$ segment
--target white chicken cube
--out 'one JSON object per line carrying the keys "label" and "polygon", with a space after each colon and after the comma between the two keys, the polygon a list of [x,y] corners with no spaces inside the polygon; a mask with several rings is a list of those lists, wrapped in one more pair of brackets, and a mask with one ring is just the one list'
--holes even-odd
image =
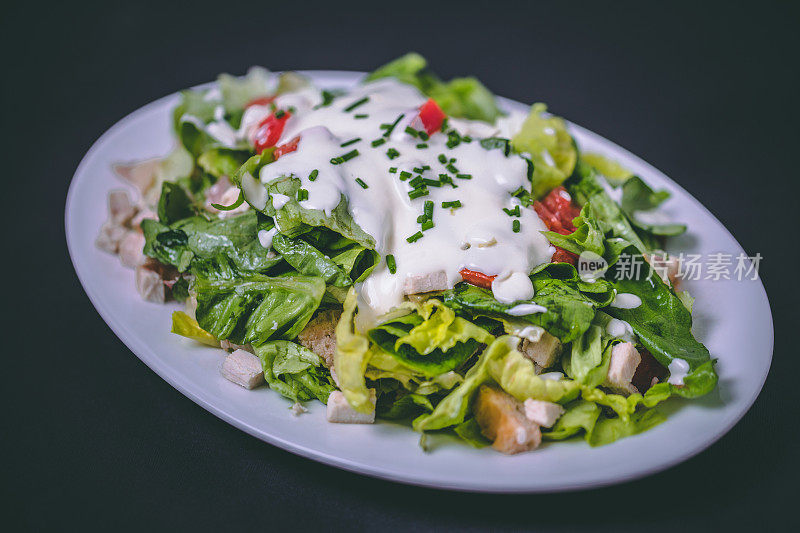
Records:
{"label": "white chicken cube", "polygon": [[128,231],[120,242],[118,253],[120,261],[125,267],[131,268],[135,268],[140,265],[144,264],[146,259],[143,253],[143,249],[145,244],[145,238],[143,234],[135,231]]}
{"label": "white chicken cube", "polygon": [[354,410],[349,404],[341,391],[332,391],[328,397],[326,415],[328,422],[334,423],[357,424],[369,424],[374,423],[375,417],[375,413],[376,393],[375,389],[369,389],[370,393],[370,398],[373,408],[369,413],[362,413]]}
{"label": "white chicken cube", "polygon": [[262,366],[260,359],[251,353],[241,349],[239,349],[228,355],[223,362],[221,368],[221,375],[230,381],[247,389],[252,389],[265,383]]}
{"label": "white chicken cube", "polygon": [[553,366],[556,362],[561,351],[562,345],[558,338],[544,331],[539,341],[534,342],[524,339],[521,344],[520,349],[524,355],[542,368],[548,368]]}
{"label": "white chicken cube", "polygon": [[95,243],[98,248],[112,254],[117,254],[120,243],[125,236],[127,232],[126,228],[111,221],[107,221],[102,225]]}
{"label": "white chicken cube", "polygon": [[407,295],[446,290],[448,286],[447,276],[444,270],[424,274],[410,274],[405,278],[404,287],[404,293]]}
{"label": "white chicken cube", "polygon": [[634,393],[639,391],[631,383],[637,368],[641,361],[641,356],[632,343],[626,342],[615,345],[612,350],[606,382],[605,384],[611,388],[620,392],[627,393]]}
{"label": "white chicken cube", "polygon": [[163,281],[161,273],[153,269],[147,264],[136,266],[135,273],[135,284],[138,292],[144,300],[159,303],[164,303],[166,299],[166,288]]}
{"label": "white chicken cube", "polygon": [[551,428],[555,423],[559,417],[563,415],[565,411],[563,407],[556,403],[532,399],[528,398],[524,403],[525,416],[530,420],[543,427]]}
{"label": "white chicken cube", "polygon": [[137,211],[136,207],[131,202],[128,192],[124,190],[113,190],[108,193],[108,205],[109,219],[114,223],[120,225],[124,225],[130,221],[135,215]]}

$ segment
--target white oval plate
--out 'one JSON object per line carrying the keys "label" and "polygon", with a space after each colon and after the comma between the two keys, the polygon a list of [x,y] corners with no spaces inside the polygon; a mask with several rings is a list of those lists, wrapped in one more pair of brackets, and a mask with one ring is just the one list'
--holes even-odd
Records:
{"label": "white oval plate", "polygon": [[[684,284],[696,298],[694,332],[718,360],[719,387],[709,395],[696,401],[671,400],[664,405],[669,420],[649,431],[600,448],[591,448],[581,440],[546,444],[534,452],[508,457],[487,449],[479,450],[453,442],[425,454],[418,445],[419,436],[406,426],[383,422],[372,425],[343,425],[326,423],[323,404],[309,402],[310,413],[295,417],[285,400],[265,387],[251,392],[225,380],[219,373],[223,352],[217,349],[198,346],[170,333],[171,314],[178,304],[158,305],[142,301],[135,291],[132,271],[122,267],[116,258],[97,249],[93,242],[106,216],[107,191],[125,186],[112,174],[112,163],[164,156],[174,144],[169,117],[179,98],[175,93],[151,103],[125,117],[100,137],[82,160],[71,183],[66,206],[66,234],[71,257],[81,283],[99,313],[116,334],[150,368],[189,398],[224,420],[258,438],[299,455],[359,473],[401,482],[448,489],[494,492],[540,492],[588,488],[625,481],[662,470],[701,452],[728,431],[752,405],[763,385],[769,369],[773,345],[773,328],[769,304],[761,281],[689,281]],[[652,166],[614,144],[578,126],[569,125],[582,150],[601,152],[619,161],[654,187],[668,189],[673,196],[665,208],[689,227],[689,234],[671,241],[671,250],[707,254],[722,252],[736,257],[743,250],[733,237],[698,201]],[[361,73],[316,71],[305,73],[324,87],[346,87],[358,82]],[[528,109],[523,104],[503,99],[506,109]]]}

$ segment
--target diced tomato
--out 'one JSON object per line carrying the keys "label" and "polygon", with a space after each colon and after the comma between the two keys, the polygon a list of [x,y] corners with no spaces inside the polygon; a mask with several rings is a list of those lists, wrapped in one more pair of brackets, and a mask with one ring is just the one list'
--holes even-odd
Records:
{"label": "diced tomato", "polygon": [[466,282],[479,287],[490,289],[493,281],[497,276],[491,276],[475,271],[464,268],[460,272],[461,276]]}
{"label": "diced tomato", "polygon": [[443,121],[447,116],[433,99],[429,99],[426,103],[421,106],[419,113],[419,117],[427,133],[430,135],[440,130],[442,126]]}
{"label": "diced tomato", "polygon": [[293,152],[297,150],[300,138],[299,135],[288,142],[276,147],[273,153],[274,159],[276,160],[283,155],[289,153]]}
{"label": "diced tomato", "polygon": [[562,234],[571,233],[563,228],[560,218],[556,214],[552,212],[542,203],[538,201],[534,201],[533,208],[549,230]]}
{"label": "diced tomato", "polygon": [[263,97],[255,98],[247,103],[245,107],[251,107],[249,106],[259,105],[263,106],[271,103],[275,100],[276,96],[265,96]]}
{"label": "diced tomato", "polygon": [[279,140],[285,126],[286,121],[291,117],[291,113],[287,111],[276,111],[268,116],[260,123],[255,132],[254,138],[254,142],[256,153],[260,154],[267,148],[274,146]]}
{"label": "diced tomato", "polygon": [[577,264],[578,256],[571,252],[559,247],[555,247],[556,251],[551,258],[551,262],[555,263],[560,262],[571,263],[569,264],[575,265]]}

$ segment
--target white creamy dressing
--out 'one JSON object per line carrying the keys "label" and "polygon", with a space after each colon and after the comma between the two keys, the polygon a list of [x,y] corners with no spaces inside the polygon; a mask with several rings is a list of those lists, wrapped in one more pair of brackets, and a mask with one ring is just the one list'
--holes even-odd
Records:
{"label": "white creamy dressing", "polygon": [[623,320],[612,318],[606,326],[606,331],[610,336],[621,339],[626,342],[634,342],[636,338],[631,325],[627,322]]}
{"label": "white creamy dressing", "polygon": [[538,377],[545,380],[552,380],[556,381],[560,380],[564,378],[564,374],[562,372],[554,371],[552,372],[544,373],[539,375]]}
{"label": "white creamy dressing", "polygon": [[679,386],[684,385],[684,379],[688,374],[690,370],[690,365],[684,359],[676,358],[669,364],[668,369],[670,376],[668,380],[668,383]]}
{"label": "white creamy dressing", "polygon": [[532,314],[547,312],[546,308],[540,305],[534,304],[520,304],[506,310],[506,314],[513,316],[526,316]]}
{"label": "white creamy dressing", "polygon": [[641,299],[637,295],[629,293],[617,293],[615,297],[610,306],[622,309],[631,309],[638,308],[642,303]]}
{"label": "white creamy dressing", "polygon": [[[355,88],[326,106],[314,108],[320,101],[319,93],[307,90],[280,96],[274,101],[279,109],[293,108],[278,145],[300,136],[297,150],[262,168],[257,178],[264,184],[288,174],[298,178],[309,196],[300,205],[330,213],[345,196],[354,221],[376,241],[376,250],[383,256],[394,255],[397,273],[392,274],[383,260],[359,289],[361,301],[370,306],[375,314],[383,314],[403,301],[405,278],[445,272],[448,288],[463,280],[458,272],[465,267],[498,278],[491,289],[498,300],[509,304],[533,297],[533,288],[527,274],[536,266],[550,260],[553,250],[541,232],[546,228],[533,209],[520,208],[520,217],[508,216],[502,208],[513,209],[520,202],[509,194],[522,186],[529,190],[526,161],[517,155],[504,156],[502,149],[483,149],[477,138],[448,149],[446,135],[436,132],[426,142],[405,132],[407,126],[422,130],[417,111],[427,99],[413,87],[391,80],[381,80]],[[409,181],[417,176],[435,180],[446,172],[458,188],[445,184],[440,187],[428,186],[429,195],[411,200]],[[418,220],[427,199],[434,202],[433,227],[424,231],[422,238],[410,243],[406,239],[422,230]],[[510,135],[493,127],[467,121],[453,121],[471,130]],[[519,315],[546,311],[540,306],[521,305],[511,309]],[[358,150],[358,155],[337,165],[330,161],[353,150]],[[392,124],[403,115],[387,139],[381,124]],[[280,208],[289,198],[273,196],[273,207]],[[442,202],[461,201],[461,208],[442,208]],[[391,160],[386,154],[391,147],[401,155]],[[369,99],[350,111],[344,109],[365,98]],[[375,148],[370,143],[376,139],[387,140]],[[520,232],[513,232],[512,223],[519,220]],[[403,171],[411,173],[411,178],[400,180]],[[457,173],[447,168],[453,158]],[[472,179],[459,179],[456,174],[469,175]],[[439,162],[440,153],[448,159],[446,163]],[[341,146],[354,138],[360,141]],[[317,178],[309,180],[314,170]]]}
{"label": "white creamy dressing", "polygon": [[278,232],[277,228],[273,228],[269,230],[259,230],[257,234],[261,246],[268,249],[271,248],[273,239]]}

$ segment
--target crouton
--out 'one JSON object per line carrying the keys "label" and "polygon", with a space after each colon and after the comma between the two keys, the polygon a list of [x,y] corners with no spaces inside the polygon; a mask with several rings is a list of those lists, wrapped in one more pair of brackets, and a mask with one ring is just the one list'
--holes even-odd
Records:
{"label": "crouton", "polygon": [[112,254],[117,254],[120,243],[126,235],[127,231],[124,227],[111,221],[106,221],[101,227],[97,238],[95,244],[98,248]]}
{"label": "crouton", "polygon": [[404,285],[404,293],[407,295],[445,290],[449,287],[446,272],[441,270],[425,274],[410,274],[405,278]]}
{"label": "crouton", "polygon": [[152,159],[136,163],[128,164],[118,164],[113,167],[114,172],[121,178],[134,186],[142,193],[146,192],[153,184],[155,180],[156,173],[161,162],[161,159]]}
{"label": "crouton", "polygon": [[129,223],[132,218],[136,215],[137,209],[131,201],[128,192],[124,190],[113,190],[108,193],[108,204],[109,220],[114,223],[123,226]]}
{"label": "crouton", "polygon": [[631,383],[637,368],[641,361],[641,356],[632,343],[628,342],[616,344],[612,349],[608,372],[605,384],[608,387],[618,392],[631,394],[638,392],[635,386]]}
{"label": "crouton", "polygon": [[143,253],[143,249],[145,244],[145,237],[139,232],[129,230],[120,242],[118,252],[121,263],[128,268],[135,268],[145,262],[146,258]]}
{"label": "crouton", "polygon": [[539,341],[535,342],[531,342],[527,339],[523,339],[520,348],[522,353],[536,364],[543,368],[548,368],[553,366],[557,361],[562,349],[562,345],[558,338],[544,331]]}
{"label": "crouton", "polygon": [[528,419],[543,427],[551,428],[559,418],[565,411],[563,407],[556,403],[531,399],[525,399],[524,406],[525,414]]}
{"label": "crouton", "polygon": [[341,310],[330,309],[318,313],[306,326],[300,333],[297,338],[298,343],[315,353],[324,359],[326,366],[330,368],[333,367],[336,345],[335,328],[338,323],[341,316]]}
{"label": "crouton", "polygon": [[373,406],[372,412],[366,413],[361,413],[353,409],[349,404],[341,391],[332,391],[328,397],[326,415],[328,422],[335,423],[360,424],[369,424],[374,423],[375,417],[375,413],[376,393],[375,389],[369,389],[370,393],[370,400]]}
{"label": "crouton", "polygon": [[541,433],[539,425],[528,419],[525,415],[521,403],[506,393],[497,389],[483,385],[478,392],[474,408],[475,418],[479,425],[484,436],[493,441],[492,447],[502,453],[513,454],[534,449],[541,443]]}
{"label": "crouton", "polygon": [[236,350],[227,356],[223,362],[221,368],[221,373],[223,377],[236,384],[248,389],[252,389],[265,383],[263,372],[260,359],[251,353],[243,350]]}

